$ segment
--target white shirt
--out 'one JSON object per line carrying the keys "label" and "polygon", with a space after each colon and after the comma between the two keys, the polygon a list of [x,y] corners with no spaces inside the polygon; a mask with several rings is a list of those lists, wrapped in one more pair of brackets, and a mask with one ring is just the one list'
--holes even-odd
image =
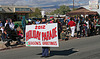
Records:
{"label": "white shirt", "polygon": [[5,28],[7,24],[8,23],[5,23]]}
{"label": "white shirt", "polygon": [[14,29],[14,24],[12,22],[10,25],[11,30],[12,29]]}
{"label": "white shirt", "polygon": [[3,28],[0,29],[2,32],[2,34],[4,29]]}
{"label": "white shirt", "polygon": [[89,23],[90,22],[86,21],[87,27],[89,30]]}

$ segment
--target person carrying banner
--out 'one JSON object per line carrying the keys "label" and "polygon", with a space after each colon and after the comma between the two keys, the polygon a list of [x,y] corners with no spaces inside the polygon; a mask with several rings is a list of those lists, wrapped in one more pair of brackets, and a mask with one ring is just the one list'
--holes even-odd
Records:
{"label": "person carrying banner", "polygon": [[[48,47],[42,47],[42,56],[40,57],[49,57],[49,52],[50,48]],[[47,24],[46,19],[44,18],[42,18],[42,20],[41,24]]]}

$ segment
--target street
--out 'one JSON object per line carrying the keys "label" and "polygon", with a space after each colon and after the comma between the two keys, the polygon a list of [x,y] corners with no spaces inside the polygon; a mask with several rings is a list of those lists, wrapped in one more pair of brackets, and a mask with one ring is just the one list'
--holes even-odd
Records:
{"label": "street", "polygon": [[[87,37],[79,39],[75,39],[66,41],[61,41],[60,43],[60,47],[58,48],[50,48],[51,50],[50,58],[49,56],[48,59],[100,59],[100,35],[96,35],[98,36]],[[42,48],[36,47],[38,48],[34,47],[23,47],[25,48],[20,48],[12,49],[8,50],[0,51],[0,59],[43,59],[45,58],[41,58],[41,56]]]}

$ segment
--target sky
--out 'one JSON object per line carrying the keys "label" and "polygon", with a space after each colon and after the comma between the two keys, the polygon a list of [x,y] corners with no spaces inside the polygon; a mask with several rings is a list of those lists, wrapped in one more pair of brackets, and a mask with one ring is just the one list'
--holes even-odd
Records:
{"label": "sky", "polygon": [[[57,6],[62,5],[72,5],[73,1],[73,0],[0,0],[0,5],[27,5],[35,7],[39,7],[46,6],[50,6],[59,5]],[[89,0],[74,0],[75,1],[75,5],[87,5],[89,2]]]}

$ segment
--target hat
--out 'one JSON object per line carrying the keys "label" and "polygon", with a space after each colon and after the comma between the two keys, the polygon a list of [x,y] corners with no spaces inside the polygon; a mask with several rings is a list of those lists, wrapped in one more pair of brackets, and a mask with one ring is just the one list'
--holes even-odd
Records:
{"label": "hat", "polygon": [[53,23],[51,20],[50,23]]}
{"label": "hat", "polygon": [[70,17],[66,18],[69,19],[70,19]]}
{"label": "hat", "polygon": [[30,18],[28,21],[31,22]]}
{"label": "hat", "polygon": [[54,18],[52,17],[54,16],[50,17],[50,18]]}
{"label": "hat", "polygon": [[45,19],[47,18],[43,18],[41,19]]}
{"label": "hat", "polygon": [[7,19],[6,21],[8,21]]}

